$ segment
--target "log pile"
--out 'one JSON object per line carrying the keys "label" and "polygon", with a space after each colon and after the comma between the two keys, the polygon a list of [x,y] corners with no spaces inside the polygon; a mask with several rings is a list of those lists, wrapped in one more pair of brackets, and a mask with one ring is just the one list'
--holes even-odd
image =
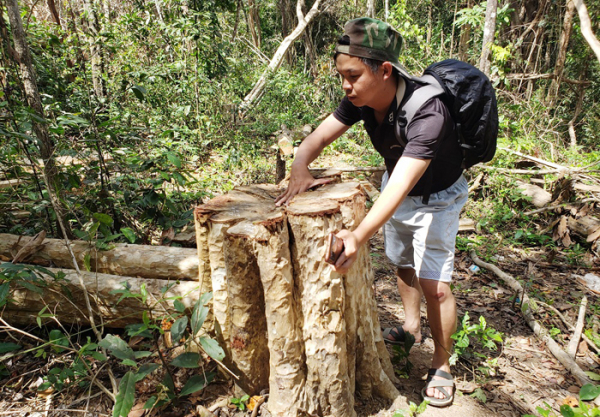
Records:
{"label": "log pile", "polygon": [[368,249],[363,247],[353,268],[345,275],[336,274],[323,260],[326,236],[343,228],[354,229],[365,215],[365,194],[358,183],[327,184],[316,191],[300,194],[285,208],[274,207],[274,199],[282,191],[274,186],[263,185],[240,187],[197,208],[195,213],[200,275],[203,287],[213,290],[215,329],[227,355],[226,362],[240,378],[236,383],[249,394],[256,394],[268,387],[270,393],[268,407],[273,416],[356,416],[353,407],[355,393],[367,398],[373,395],[394,400],[400,395],[392,382],[396,379],[381,334],[372,285],[373,277]]}
{"label": "log pile", "polygon": [[[101,320],[109,327],[120,327],[141,321],[143,310],[149,310],[155,318],[174,312],[173,299],[180,299],[186,308],[192,308],[199,296],[197,251],[193,249],[124,244],[115,244],[113,249],[99,252],[91,242],[75,241],[69,243],[81,271],[80,275],[75,271],[72,259],[65,242],[61,240],[31,237],[23,237],[7,234],[0,234],[0,261],[12,261],[45,266],[54,274],[65,275],[61,279],[55,280],[38,273],[49,285],[40,293],[18,286],[11,294],[12,302],[5,307],[2,314],[4,319],[14,324],[35,324],[37,314],[46,306],[46,313],[55,314],[58,320],[66,324],[88,324],[90,320],[82,292],[80,276],[92,301],[92,307],[98,324]],[[149,296],[145,307],[136,299],[125,299],[119,302],[120,294],[114,292],[123,289],[125,284],[132,293],[140,293],[143,285]],[[90,273],[85,270],[85,258],[89,258]]]}

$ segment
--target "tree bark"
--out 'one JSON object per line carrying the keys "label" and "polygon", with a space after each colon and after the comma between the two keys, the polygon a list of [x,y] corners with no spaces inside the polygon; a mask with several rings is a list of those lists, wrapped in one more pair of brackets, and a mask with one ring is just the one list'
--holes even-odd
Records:
{"label": "tree bark", "polygon": [[259,7],[254,0],[248,0],[248,4],[249,8],[247,16],[248,28],[255,47],[260,50],[261,46],[261,30],[259,12]]}
{"label": "tree bark", "polygon": [[366,16],[373,18],[375,18],[376,15],[375,0],[367,0],[367,5]]}
{"label": "tree bark", "polygon": [[494,41],[496,23],[497,7],[497,0],[488,0],[487,3],[482,45],[482,49],[479,66],[480,70],[484,72],[489,78],[490,74],[491,61],[490,59],[491,47]]}
{"label": "tree bark", "polygon": [[[173,297],[177,297],[190,311],[200,296],[198,282],[177,282],[169,280],[140,278],[87,272],[80,272],[85,286],[92,300],[92,307],[107,327],[124,327],[128,324],[139,323],[142,319],[142,312],[146,309],[152,312],[152,317],[157,318],[177,312],[173,306]],[[49,268],[54,274],[64,272],[65,278],[57,281],[48,276],[43,276],[48,285],[41,294],[19,287],[11,291],[12,302],[5,306],[1,316],[11,324],[28,325],[36,323],[37,314],[47,305],[47,313],[54,314],[62,324],[89,324],[89,317],[76,270]],[[130,292],[139,293],[143,284],[149,294],[147,308],[138,299],[126,298],[119,302],[120,294],[112,292],[124,289],[124,284],[128,285]],[[169,290],[163,295],[161,290],[168,286]],[[101,321],[96,319],[96,324]]]}
{"label": "tree bark", "polygon": [[[145,278],[198,281],[198,262],[197,251],[192,248],[177,248],[173,247],[121,244],[115,244],[113,249],[106,251],[97,250],[91,242],[77,241],[72,241],[71,246],[80,268],[84,269],[84,256],[89,255],[92,271],[115,275],[132,276]],[[25,262],[47,266],[51,265],[63,268],[73,268],[73,262],[64,241],[57,239],[45,239],[40,250],[31,255]],[[32,239],[31,237],[23,237],[7,234],[0,234],[0,260],[11,261],[16,253]]]}
{"label": "tree bark", "polygon": [[592,28],[592,26],[587,9],[585,5],[582,0],[574,0],[575,6],[577,9],[580,21],[581,31],[585,39],[588,43],[595,54],[600,63],[600,42],[594,34]]}
{"label": "tree bark", "polygon": [[88,32],[87,36],[90,50],[91,60],[92,81],[95,94],[98,98],[102,98],[106,96],[106,88],[103,76],[105,72],[105,67],[103,53],[100,43],[98,41],[98,36],[100,32],[100,25],[94,0],[83,0],[84,6],[87,13]]}
{"label": "tree bark", "polygon": [[54,0],[47,0],[47,4],[55,23],[60,27],[61,27],[60,17],[57,9]]}
{"label": "tree bark", "polygon": [[[44,113],[36,81],[36,77],[20,14],[20,8],[17,0],[7,0],[6,4],[13,37],[15,56],[19,64],[20,74],[24,89],[27,103],[39,118],[44,119]],[[57,168],[54,159],[54,146],[49,136],[48,130],[45,123],[40,123],[37,119],[32,119],[31,123],[39,144],[40,154],[44,162],[43,174],[49,196],[58,217],[65,219],[65,211],[63,205],[57,197]],[[71,234],[68,228],[66,233]]]}
{"label": "tree bark", "polygon": [[270,77],[280,66],[287,51],[294,41],[299,38],[311,20],[320,13],[319,6],[321,0],[315,0],[314,4],[306,15],[303,14],[302,7],[304,4],[304,0],[298,0],[296,8],[298,20],[298,24],[294,31],[283,40],[275,53],[268,66],[254,86],[252,90],[244,99],[240,106],[240,116],[243,117],[249,109],[261,99],[267,82]]}
{"label": "tree bark", "polygon": [[572,26],[572,22],[575,10],[575,3],[571,0],[567,0],[565,15],[563,21],[563,28],[559,38],[558,51],[554,72],[555,78],[554,77],[548,92],[547,99],[549,106],[552,106],[558,94],[558,93],[566,59],[567,49],[570,38]]}
{"label": "tree bark", "polygon": [[275,416],[333,415],[343,417],[356,415],[353,409],[355,392],[364,397],[377,396],[394,400],[400,396],[392,382],[395,377],[381,334],[372,284],[373,278],[368,248],[363,247],[353,268],[345,275],[337,274],[323,259],[327,234],[343,229],[355,229],[365,215],[365,195],[357,183],[327,184],[316,191],[300,194],[285,208],[274,207],[274,199],[282,191],[275,186],[264,185],[240,187],[197,208],[195,212],[197,231],[202,230],[198,245],[202,275],[210,272],[214,299],[215,327],[221,330],[221,338],[230,366],[238,371],[241,380],[235,382],[251,395],[268,386],[270,390],[269,411]]}

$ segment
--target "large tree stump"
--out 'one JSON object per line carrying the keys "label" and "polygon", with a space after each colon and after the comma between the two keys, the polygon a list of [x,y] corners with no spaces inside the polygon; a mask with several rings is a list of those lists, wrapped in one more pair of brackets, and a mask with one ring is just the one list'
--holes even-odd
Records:
{"label": "large tree stump", "polygon": [[372,284],[373,278],[368,248],[362,247],[356,262],[347,274],[337,274],[323,259],[327,234],[346,228],[353,230],[365,216],[365,195],[357,183],[328,184],[315,191],[300,194],[285,208],[275,208],[274,200],[281,190],[269,185],[240,187],[197,208],[195,212],[200,274],[204,287],[213,289],[215,328],[227,355],[226,362],[241,377],[236,383],[250,395],[268,387],[270,392],[268,407],[273,416],[354,416],[354,397],[357,392],[362,398],[374,395],[388,399],[396,399],[400,394],[391,382],[395,379],[389,356],[382,339]]}

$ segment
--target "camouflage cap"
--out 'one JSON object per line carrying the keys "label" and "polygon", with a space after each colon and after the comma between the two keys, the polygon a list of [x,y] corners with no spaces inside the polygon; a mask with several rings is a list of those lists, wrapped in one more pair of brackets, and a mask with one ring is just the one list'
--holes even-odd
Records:
{"label": "camouflage cap", "polygon": [[365,17],[347,21],[344,28],[344,37],[349,37],[349,45],[338,44],[335,49],[336,52],[358,57],[390,62],[404,77],[411,78],[405,68],[399,63],[398,58],[403,42],[401,35],[390,25],[382,21],[376,19]]}

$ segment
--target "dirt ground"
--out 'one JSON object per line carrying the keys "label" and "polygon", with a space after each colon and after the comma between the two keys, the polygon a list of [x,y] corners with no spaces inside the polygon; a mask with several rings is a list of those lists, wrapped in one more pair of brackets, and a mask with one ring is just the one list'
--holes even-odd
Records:
{"label": "dirt ground", "polygon": [[[461,361],[452,368],[458,390],[452,407],[440,408],[429,406],[421,416],[521,416],[525,414],[540,415],[535,410],[546,403],[553,407],[557,416],[560,405],[577,397],[580,385],[534,335],[521,315],[518,306],[513,305],[514,295],[492,272],[482,270],[475,275],[467,269],[473,264],[466,253],[457,253],[455,277],[453,281],[459,319],[468,310],[472,323],[477,323],[481,314],[489,325],[503,334],[504,345],[493,355],[497,360],[498,368],[489,376],[468,367],[467,363]],[[571,277],[572,273],[583,272],[572,268],[550,268],[541,271],[528,259],[519,261],[513,253],[497,254],[500,269],[518,278],[529,274],[532,293],[538,292],[555,301],[554,305],[575,323],[578,306],[576,302],[586,290]],[[403,323],[404,314],[398,293],[392,267],[384,256],[382,239],[377,236],[372,239],[373,265],[375,272],[375,289],[378,302],[382,328]],[[409,359],[414,365],[409,377],[398,386],[401,393],[417,404],[421,401],[420,394],[433,352],[433,340],[428,336],[423,344],[411,350]],[[598,372],[599,358],[582,342],[576,361],[583,369]],[[387,415],[365,407],[358,409],[360,416]],[[422,308],[422,326],[424,335],[429,336],[424,302]],[[587,291],[591,305],[598,305],[598,297]],[[541,319],[555,320],[546,313]]]}
{"label": "dirt ground", "polygon": [[[490,326],[503,333],[504,344],[492,356],[496,358],[498,367],[488,376],[475,369],[476,365],[461,361],[452,368],[458,390],[452,407],[440,408],[428,406],[422,416],[437,416],[458,417],[539,415],[535,408],[546,403],[553,407],[557,416],[560,405],[577,397],[580,385],[534,335],[513,303],[514,295],[490,272],[484,270],[474,275],[467,270],[472,264],[466,253],[457,253],[454,287],[460,318],[468,310],[472,323],[477,323],[481,314]],[[43,361],[29,356],[23,358],[21,363],[12,363],[13,377],[4,380],[0,393],[0,415],[40,417],[45,416],[82,416],[87,407],[89,416],[111,416],[111,402],[97,393],[88,400],[87,393],[74,389],[47,395],[36,393],[35,386],[44,370],[38,364]],[[586,290],[570,276],[579,271],[572,267],[542,267],[508,252],[498,255],[500,268],[516,277],[528,276],[530,281],[529,293],[555,301],[553,305],[574,323],[577,312],[577,301]],[[229,382],[217,381],[197,395],[189,397],[170,409],[149,413],[141,409],[148,396],[155,391],[156,381],[149,379],[137,385],[138,399],[130,417],[153,416],[198,416],[203,407],[211,409],[215,416],[251,416],[251,411],[244,412],[228,407],[231,398],[237,396]],[[382,237],[377,234],[371,241],[373,266],[375,274],[374,288],[378,302],[382,327],[401,324],[404,316],[396,286],[392,265],[384,258]],[[422,328],[426,339],[422,345],[411,350],[409,360],[414,366],[408,377],[400,379],[399,391],[415,404],[421,403],[421,393],[434,345],[429,333],[423,304]],[[358,399],[356,409],[358,417],[392,416],[394,410],[391,404],[375,399]],[[582,342],[576,362],[585,370],[599,371],[599,358]],[[555,318],[544,312],[540,318],[548,327],[555,326],[564,331],[556,338],[568,340],[568,333]],[[587,291],[590,301],[592,320],[597,320],[599,297]],[[264,403],[258,416],[268,415]]]}

